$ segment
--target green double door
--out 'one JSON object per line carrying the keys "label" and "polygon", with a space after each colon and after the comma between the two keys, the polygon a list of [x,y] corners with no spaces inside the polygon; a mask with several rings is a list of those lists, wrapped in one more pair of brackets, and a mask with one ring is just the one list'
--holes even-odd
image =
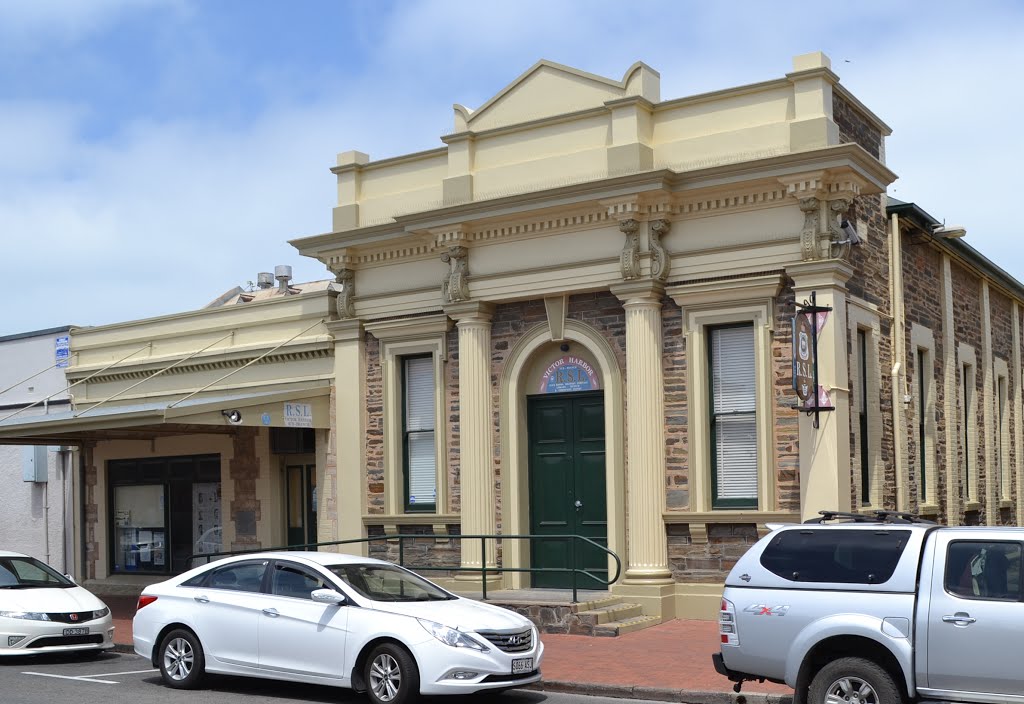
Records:
{"label": "green double door", "polygon": [[[528,398],[530,513],[531,535],[579,535],[587,537],[602,545],[607,545],[607,516],[605,470],[605,437],[603,393],[556,394]],[[533,567],[560,568],[575,566],[603,579],[607,579],[607,553],[582,541],[538,538],[531,541],[531,561]],[[533,587],[572,588],[572,573],[533,573]],[[577,575],[577,586],[581,588],[606,588],[583,575]]]}

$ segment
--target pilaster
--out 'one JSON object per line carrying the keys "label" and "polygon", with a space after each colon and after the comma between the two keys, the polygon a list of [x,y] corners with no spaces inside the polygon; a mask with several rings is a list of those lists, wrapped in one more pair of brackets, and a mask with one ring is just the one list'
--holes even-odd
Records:
{"label": "pilaster", "polygon": [[[958,414],[957,377],[958,372],[956,348],[950,256],[944,254],[941,261],[943,350],[944,390],[944,430],[946,437],[946,504],[945,508],[946,524],[950,526],[959,525],[961,513],[960,499],[961,493],[960,479],[966,481],[966,475],[961,472],[957,449],[959,443],[957,430],[963,417]],[[1020,403],[1015,407],[1021,409]]]}
{"label": "pilaster", "polygon": [[[331,429],[335,446],[336,479],[333,485],[336,489],[337,525],[338,535],[320,539],[349,539],[366,537],[361,515],[365,512],[365,436],[366,424],[365,383],[366,373],[363,324],[357,319],[329,322],[327,326],[335,341],[335,365],[334,372],[335,394],[334,424]],[[337,546],[340,552],[366,555],[366,543]]]}
{"label": "pilaster", "polygon": [[337,175],[337,183],[338,205],[333,210],[333,230],[337,231],[353,229],[359,227],[359,207],[361,171],[363,166],[369,162],[369,155],[356,151],[348,151],[337,154],[337,165],[331,170]]}
{"label": "pilaster", "polygon": [[[490,363],[490,345],[493,305],[477,301],[471,301],[446,306],[445,313],[457,321],[459,358],[458,364],[460,419],[460,438],[461,528],[463,534],[494,534],[496,530],[492,431],[493,417]],[[483,561],[480,542],[469,540],[462,543],[461,561],[462,567],[480,567]],[[487,566],[496,566],[495,547],[489,544],[487,552]],[[477,580],[478,576],[471,573],[460,573],[462,579]]]}
{"label": "pilaster", "polygon": [[818,262],[808,262],[788,267],[787,272],[793,279],[796,298],[798,304],[815,292],[817,305],[832,307],[828,319],[819,334],[817,350],[818,360],[819,384],[827,390],[835,407],[834,411],[820,413],[820,426],[815,430],[812,416],[801,413],[799,423],[801,514],[803,520],[816,517],[819,510],[850,511],[852,506],[850,451],[850,423],[846,311],[846,283],[854,272],[849,265],[834,259]]}
{"label": "pilaster", "polygon": [[1015,299],[1012,304],[1011,312],[1013,319],[1012,331],[1013,335],[1011,381],[1013,385],[1013,422],[1012,439],[1014,450],[1015,464],[1016,498],[1016,525],[1024,525],[1024,478],[1022,450],[1024,450],[1024,424],[1022,424],[1022,412],[1024,412],[1024,394],[1021,387],[1021,368],[1022,364],[1021,343],[1020,306]]}
{"label": "pilaster", "polygon": [[664,289],[661,283],[647,280],[623,283],[611,287],[611,292],[624,303],[626,326],[627,470],[627,519],[628,533],[625,584],[657,584],[672,580],[667,557],[667,541],[662,513],[664,509],[665,447],[664,428],[664,387],[661,361],[662,353],[661,305]]}
{"label": "pilaster", "polygon": [[981,406],[983,410],[984,438],[985,516],[985,525],[996,525],[998,516],[998,501],[999,493],[996,481],[995,463],[997,455],[995,444],[997,440],[996,427],[998,416],[995,412],[995,388],[993,362],[990,293],[988,281],[983,278],[981,286],[981,327],[982,331],[983,399]]}

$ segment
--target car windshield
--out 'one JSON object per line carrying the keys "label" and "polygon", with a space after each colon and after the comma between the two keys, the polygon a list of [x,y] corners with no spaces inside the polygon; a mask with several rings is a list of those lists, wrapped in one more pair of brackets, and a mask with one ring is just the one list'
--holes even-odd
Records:
{"label": "car windshield", "polygon": [[75,587],[74,583],[58,573],[45,564],[31,557],[0,557],[0,589],[62,588]]}
{"label": "car windshield", "polygon": [[408,571],[392,565],[371,564],[328,565],[328,569],[363,597],[377,601],[400,602],[435,601],[457,599],[426,580]]}

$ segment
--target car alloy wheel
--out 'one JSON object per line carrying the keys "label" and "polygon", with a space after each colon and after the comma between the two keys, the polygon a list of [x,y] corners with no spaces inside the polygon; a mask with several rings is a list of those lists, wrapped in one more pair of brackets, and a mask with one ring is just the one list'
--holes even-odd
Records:
{"label": "car alloy wheel", "polygon": [[390,702],[394,700],[400,690],[402,677],[401,670],[396,660],[388,653],[381,653],[373,661],[370,668],[370,686],[376,698],[383,702]]}
{"label": "car alloy wheel", "polygon": [[870,683],[856,677],[844,677],[834,682],[827,688],[825,700],[827,704],[878,704],[878,697]]}
{"label": "car alloy wheel", "polygon": [[419,673],[413,656],[403,647],[396,643],[381,643],[369,654],[364,667],[364,679],[370,700],[375,704],[408,704],[419,697]]}
{"label": "car alloy wheel", "polygon": [[183,638],[176,638],[167,644],[164,650],[164,666],[170,678],[176,681],[186,680],[194,666],[194,652],[188,641]]}
{"label": "car alloy wheel", "polygon": [[205,657],[201,643],[194,633],[185,629],[176,629],[167,634],[161,642],[158,652],[161,675],[166,685],[178,689],[196,689],[205,677]]}

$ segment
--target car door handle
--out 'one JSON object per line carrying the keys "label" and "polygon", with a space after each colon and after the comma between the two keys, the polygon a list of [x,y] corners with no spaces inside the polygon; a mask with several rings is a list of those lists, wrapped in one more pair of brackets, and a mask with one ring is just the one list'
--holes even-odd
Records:
{"label": "car door handle", "polygon": [[968,625],[976,622],[977,619],[969,616],[966,612],[958,612],[953,615],[946,615],[942,616],[942,621],[945,623],[952,623],[958,625]]}
{"label": "car door handle", "polygon": [[279,616],[279,612],[274,608],[267,608],[262,610],[264,614],[272,618],[275,618]]}
{"label": "car door handle", "polygon": [[204,595],[198,595],[194,597],[194,600],[199,603],[209,603],[209,600],[210,601],[208,597]]}

